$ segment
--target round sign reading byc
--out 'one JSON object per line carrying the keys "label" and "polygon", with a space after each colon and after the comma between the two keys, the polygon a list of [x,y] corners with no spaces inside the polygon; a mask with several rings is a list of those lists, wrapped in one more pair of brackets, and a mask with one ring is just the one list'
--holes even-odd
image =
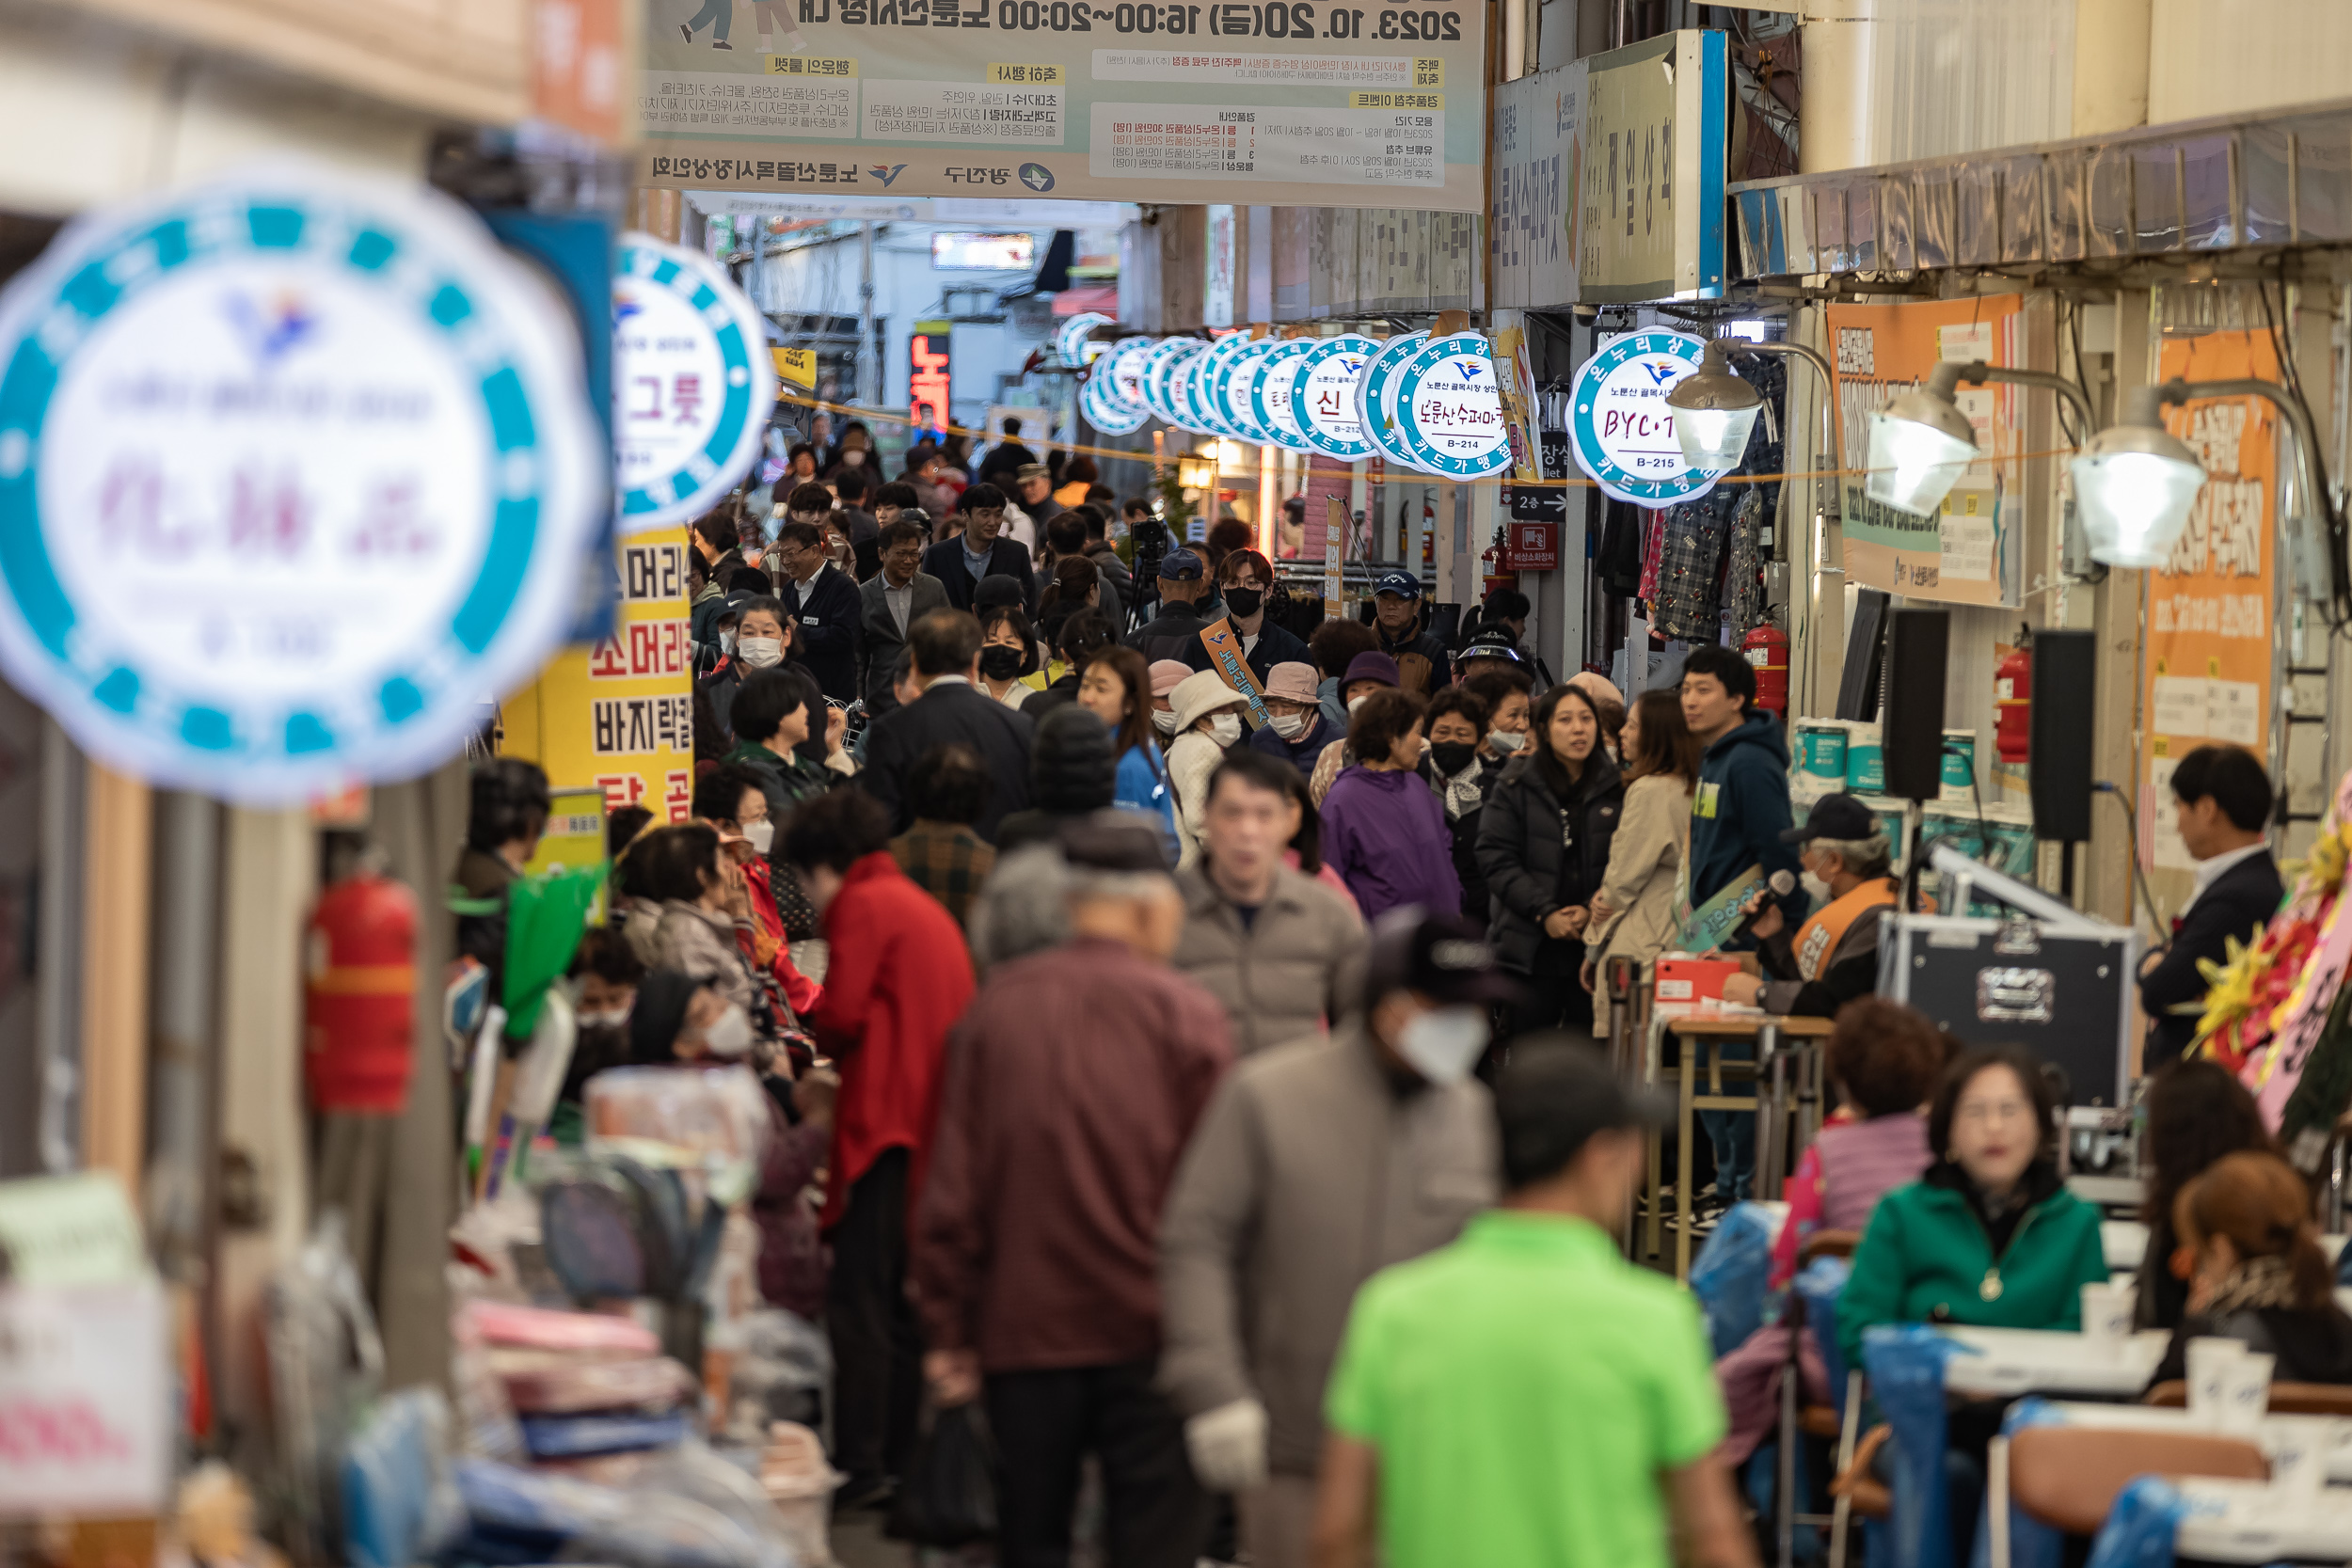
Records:
{"label": "round sign reading byc", "polygon": [[1381,348],[1377,341],[1357,334],[1314,341],[1291,385],[1292,413],[1311,449],[1352,463],[1373,454],[1357,414],[1357,386],[1372,356]]}
{"label": "round sign reading byc", "polygon": [[624,531],[632,533],[689,521],[723,499],[759,456],[776,387],[762,315],[723,271],[704,255],[639,233],[624,234],[613,285],[614,340],[612,426]]}
{"label": "round sign reading byc", "polygon": [[1510,442],[1494,365],[1484,336],[1467,331],[1428,341],[1397,374],[1394,397],[1400,442],[1423,469],[1455,478],[1475,478],[1500,472],[1510,464]]}
{"label": "round sign reading byc", "polygon": [[1681,333],[1655,328],[1620,337],[1601,347],[1582,367],[1573,382],[1569,441],[1578,466],[1609,497],[1645,508],[1661,509],[1707,495],[1725,471],[1690,467],[1677,437],[1666,398],[1675,386],[1697,369],[1705,348],[1702,340]]}
{"label": "round sign reading byc", "polygon": [[294,803],[352,783],[411,777],[456,754],[489,698],[532,679],[564,635],[586,550],[607,507],[601,436],[584,398],[577,334],[540,282],[460,206],[430,191],[295,164],[273,164],[85,215],[0,295],[0,667],[95,756],[157,783],[259,804]]}

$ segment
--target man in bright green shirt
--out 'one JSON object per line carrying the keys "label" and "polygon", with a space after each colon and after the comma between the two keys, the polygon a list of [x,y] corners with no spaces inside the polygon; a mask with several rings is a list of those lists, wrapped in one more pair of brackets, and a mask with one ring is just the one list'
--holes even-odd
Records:
{"label": "man in bright green shirt", "polygon": [[1651,1098],[1620,1083],[1596,1050],[1554,1037],[1518,1043],[1495,1089],[1508,1196],[1452,1245],[1375,1275],[1359,1292],[1327,1395],[1327,1435],[1316,1521],[1316,1568],[1362,1568],[1373,1560],[1375,1526],[1384,1568],[1664,1568],[1676,1560],[1703,1568],[1753,1568],[1756,1559],[1725,1468],[1711,1457],[1725,1433],[1725,1418],[1697,1305],[1673,1281],[1626,1263],[1613,1240],[1642,1167],[1645,1128],[1660,1118]]}

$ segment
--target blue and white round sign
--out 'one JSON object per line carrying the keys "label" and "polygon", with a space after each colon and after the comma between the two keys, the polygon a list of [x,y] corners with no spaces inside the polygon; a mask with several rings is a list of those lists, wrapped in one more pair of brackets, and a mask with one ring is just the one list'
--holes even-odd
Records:
{"label": "blue and white round sign", "polygon": [[1057,333],[1057,355],[1063,366],[1074,369],[1083,368],[1104,349],[1089,343],[1089,336],[1097,326],[1115,325],[1115,318],[1097,312],[1082,312],[1068,319]]}
{"label": "blue and white round sign", "polygon": [[1080,395],[1081,411],[1095,429],[1105,434],[1122,436],[1138,431],[1151,419],[1150,410],[1139,403],[1128,404],[1112,390],[1114,383],[1099,363],[1086,382]]}
{"label": "blue and white round sign", "polygon": [[707,257],[640,233],[624,234],[613,285],[614,341],[612,427],[624,532],[634,533],[690,521],[722,499],[759,456],[776,390],[763,317],[723,270]]}
{"label": "blue and white round sign", "polygon": [[1206,351],[1208,345],[1197,339],[1178,337],[1160,340],[1145,358],[1141,383],[1142,400],[1151,412],[1167,425],[1183,427],[1173,397],[1172,373],[1184,362]]}
{"label": "blue and white round sign", "polygon": [[1377,341],[1357,334],[1313,341],[1291,384],[1292,414],[1310,450],[1351,462],[1373,455],[1357,413],[1357,386],[1372,356],[1381,348]]}
{"label": "blue and white round sign", "polygon": [[1454,478],[1480,478],[1507,469],[1511,458],[1508,429],[1486,340],[1479,333],[1466,332],[1430,341],[1397,373],[1394,397],[1400,443],[1423,469]]}
{"label": "blue and white round sign", "polygon": [[1266,357],[1280,345],[1279,340],[1269,338],[1252,340],[1218,368],[1212,406],[1231,425],[1231,433],[1251,445],[1272,445],[1271,434],[1256,422],[1250,404],[1250,389]]}
{"label": "blue and white round sign", "polygon": [[0,667],[96,757],[148,780],[256,804],[290,804],[359,782],[409,778],[455,755],[487,699],[531,680],[564,639],[586,551],[607,515],[605,446],[584,392],[576,330],[545,286],[461,206],[427,189],[296,164],[272,164],[90,214],[69,227],[0,298]]}
{"label": "blue and white round sign", "polygon": [[1707,495],[1725,471],[1690,467],[1676,436],[1666,396],[1681,380],[1697,370],[1705,348],[1701,339],[1660,328],[1623,335],[1600,348],[1579,372],[1573,383],[1569,430],[1571,450],[1580,467],[1609,497],[1645,508],[1661,509]]}
{"label": "blue and white round sign", "polygon": [[1102,358],[1095,371],[1099,374],[1107,372],[1111,393],[1120,402],[1148,409],[1143,397],[1142,378],[1145,362],[1156,341],[1146,336],[1132,336],[1119,341]]}
{"label": "blue and white round sign", "polygon": [[1417,331],[1388,340],[1367,362],[1357,390],[1357,411],[1360,428],[1373,454],[1410,470],[1422,471],[1422,466],[1405,446],[1395,420],[1394,388],[1398,373],[1429,341],[1426,331]]}
{"label": "blue and white round sign", "polygon": [[1211,390],[1216,359],[1216,344],[1194,358],[1178,374],[1176,403],[1185,417],[1179,422],[1195,434],[1217,436],[1231,436],[1235,433],[1222,420]]}
{"label": "blue and white round sign", "polygon": [[1217,389],[1227,376],[1230,365],[1255,342],[1248,330],[1236,330],[1216,339],[1202,361],[1199,407],[1203,428],[1210,433],[1238,440],[1245,438],[1241,428],[1227,418]]}
{"label": "blue and white round sign", "polygon": [[1248,407],[1253,422],[1271,436],[1273,444],[1292,451],[1310,452],[1315,450],[1307,443],[1293,410],[1292,388],[1305,357],[1316,344],[1313,339],[1289,339],[1282,341],[1261,359],[1248,385]]}

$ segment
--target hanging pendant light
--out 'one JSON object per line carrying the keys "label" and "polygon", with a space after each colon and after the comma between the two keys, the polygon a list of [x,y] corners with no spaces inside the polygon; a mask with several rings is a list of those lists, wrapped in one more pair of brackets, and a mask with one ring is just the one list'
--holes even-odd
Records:
{"label": "hanging pendant light", "polygon": [[1866,495],[1878,503],[1915,515],[1932,515],[1969,466],[1979,456],[1972,426],[1958,407],[1954,392],[1962,367],[1947,361],[1935,366],[1926,385],[1897,396],[1883,411],[1870,415]]}
{"label": "hanging pendant light", "polygon": [[1705,346],[1699,369],[1677,383],[1666,398],[1677,437],[1688,464],[1699,469],[1724,470],[1738,467],[1763,403],[1756,388],[1732,372],[1722,340],[1711,340]]}
{"label": "hanging pendant light", "polygon": [[2164,428],[2159,415],[2164,388],[2143,386],[2127,391],[2116,423],[2094,436],[2070,464],[2078,515],[2093,559],[2112,566],[2153,568],[2169,559],[2207,475],[2192,450]]}

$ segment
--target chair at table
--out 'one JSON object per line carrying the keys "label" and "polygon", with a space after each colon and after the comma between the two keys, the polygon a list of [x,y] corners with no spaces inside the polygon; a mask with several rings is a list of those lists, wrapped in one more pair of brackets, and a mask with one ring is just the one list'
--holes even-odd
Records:
{"label": "chair at table", "polygon": [[2106,1521],[2117,1497],[2131,1481],[2143,1475],[2189,1476],[2267,1481],[2270,1466],[2259,1447],[2250,1441],[2201,1433],[2037,1426],[1992,1440],[1987,1456],[1988,1568],[2010,1568],[2010,1505],[2011,1498],[2026,1516],[2071,1535],[2093,1536]]}
{"label": "chair at table", "polygon": [[[1835,1475],[1843,1476],[1851,1465],[1858,1438],[1860,1374],[1848,1375],[1837,1355],[1834,1321],[1810,1324],[1832,1388],[1847,1385],[1843,1414],[1836,1405],[1807,1405],[1801,1402],[1801,1348],[1807,1331],[1806,1296],[1792,1284],[1788,1291],[1789,1356],[1783,1372],[1775,1495],[1780,1564],[1787,1565],[1792,1555],[1794,1528],[1799,1525],[1828,1526],[1832,1531],[1832,1564],[1842,1568],[1851,1513],[1858,1507],[1866,1517],[1883,1516],[1883,1509],[1874,1513],[1869,1499],[1839,1495],[1832,1515],[1799,1513],[1795,1491],[1795,1445],[1801,1436],[1837,1440]],[[1824,1229],[1807,1238],[1798,1252],[1798,1273],[1823,1257],[1851,1258],[1861,1240],[1857,1231]]]}
{"label": "chair at table", "polygon": [[[2270,1384],[2267,1408],[2270,1414],[2352,1417],[2352,1386],[2283,1381]],[[2186,1408],[2186,1384],[2180,1380],[2169,1380],[2152,1386],[2142,1402],[2148,1405],[2169,1408]]]}

